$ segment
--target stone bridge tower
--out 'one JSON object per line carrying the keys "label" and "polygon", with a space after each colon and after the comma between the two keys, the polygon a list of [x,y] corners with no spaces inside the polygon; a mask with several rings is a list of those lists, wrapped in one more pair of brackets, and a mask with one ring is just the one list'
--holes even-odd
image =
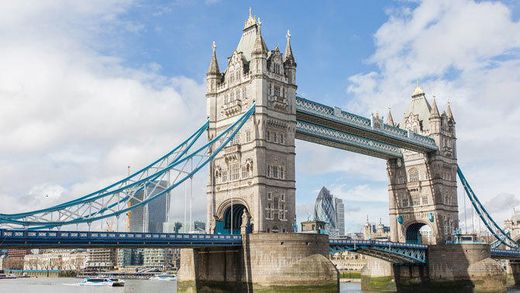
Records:
{"label": "stone bridge tower", "polygon": [[254,102],[256,102],[256,113],[243,127],[232,142],[219,154],[211,164],[207,191],[208,197],[208,220],[210,232],[221,233],[239,233],[245,229],[255,232],[292,232],[295,221],[295,135],[296,116],[295,93],[297,87],[295,83],[296,63],[292,52],[289,31],[284,53],[277,47],[269,51],[262,36],[260,19],[253,16],[250,10],[238,45],[227,60],[227,69],[220,71],[217,60],[215,43],[213,46],[213,53],[207,75],[207,111],[210,124],[208,132],[209,138],[213,138],[230,124]]}
{"label": "stone bridge tower", "polygon": [[[401,126],[409,131],[428,136],[434,139],[439,151],[427,154],[403,150],[403,160],[398,159],[388,160],[387,166],[389,181],[391,241],[403,242],[419,242],[433,244],[441,244],[452,237],[454,229],[458,227],[457,182],[457,166],[456,143],[455,122],[449,103],[446,110],[440,114],[434,97],[431,105],[421,87],[417,86],[412,95],[412,99]],[[430,235],[420,235],[419,230],[426,225],[432,230]]]}

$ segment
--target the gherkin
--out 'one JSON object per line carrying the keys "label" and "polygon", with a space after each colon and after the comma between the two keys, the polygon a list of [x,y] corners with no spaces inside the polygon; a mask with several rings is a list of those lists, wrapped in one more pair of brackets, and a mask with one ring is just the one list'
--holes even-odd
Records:
{"label": "the gherkin", "polygon": [[336,214],[334,202],[334,198],[328,189],[323,186],[316,199],[314,211],[314,216],[315,220],[319,220],[325,222],[331,228],[336,228]]}

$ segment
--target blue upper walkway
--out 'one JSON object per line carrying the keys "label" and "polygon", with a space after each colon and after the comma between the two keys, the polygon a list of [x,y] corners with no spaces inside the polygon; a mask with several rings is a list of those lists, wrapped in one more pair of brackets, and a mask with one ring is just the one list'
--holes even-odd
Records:
{"label": "blue upper walkway", "polygon": [[414,133],[414,132],[402,129],[393,125],[386,124],[380,119],[369,119],[343,110],[337,107],[332,107],[300,97],[296,97],[296,116],[297,120],[296,131],[296,138],[325,145],[385,159],[402,157],[401,149],[406,149],[421,152],[429,152],[437,150],[436,142],[431,138]]}

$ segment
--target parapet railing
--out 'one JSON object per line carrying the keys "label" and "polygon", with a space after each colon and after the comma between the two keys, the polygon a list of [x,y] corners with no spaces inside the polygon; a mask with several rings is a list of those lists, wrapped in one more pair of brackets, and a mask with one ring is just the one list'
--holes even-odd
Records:
{"label": "parapet railing", "polygon": [[17,240],[27,241],[29,243],[39,243],[36,241],[41,240],[46,243],[50,241],[56,240],[56,243],[65,240],[83,242],[94,241],[119,242],[130,242],[137,241],[144,242],[148,241],[156,243],[157,242],[199,242],[237,244],[241,245],[242,237],[238,235],[197,234],[179,233],[148,233],[126,232],[105,232],[93,231],[89,232],[85,231],[39,231],[17,230],[0,230],[0,242],[8,243],[9,241],[18,242]]}
{"label": "parapet railing", "polygon": [[367,240],[351,240],[333,239],[329,240],[330,245],[346,245],[369,246],[373,246],[386,247],[407,248],[422,249],[427,250],[428,246],[422,244],[402,243],[385,241]]}

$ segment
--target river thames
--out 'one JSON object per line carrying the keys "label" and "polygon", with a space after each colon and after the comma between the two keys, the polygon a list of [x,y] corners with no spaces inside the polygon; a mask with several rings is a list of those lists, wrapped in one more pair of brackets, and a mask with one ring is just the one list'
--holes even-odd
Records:
{"label": "river thames", "polygon": [[[125,280],[125,287],[89,287],[76,285],[83,279],[73,278],[31,278],[29,279],[0,280],[0,293],[67,293],[71,292],[78,293],[89,293],[93,292],[100,293],[116,292],[125,293],[137,293],[141,292],[152,293],[172,293],[176,292],[176,281],[170,281],[130,280]],[[339,292],[360,293],[364,292],[360,289],[360,283],[341,283]],[[507,293],[520,293],[520,289],[509,289]]]}
{"label": "river thames", "polygon": [[[73,278],[32,278],[28,279],[0,280],[0,293],[67,293],[71,292],[78,293],[89,293],[93,292],[100,293],[116,292],[127,293],[137,293],[141,292],[152,293],[172,293],[176,292],[176,281],[170,281],[133,280],[125,280],[125,287],[100,287],[80,286],[76,285],[83,279]],[[341,288],[340,292],[347,292],[355,293],[362,292],[359,283],[341,283]]]}

